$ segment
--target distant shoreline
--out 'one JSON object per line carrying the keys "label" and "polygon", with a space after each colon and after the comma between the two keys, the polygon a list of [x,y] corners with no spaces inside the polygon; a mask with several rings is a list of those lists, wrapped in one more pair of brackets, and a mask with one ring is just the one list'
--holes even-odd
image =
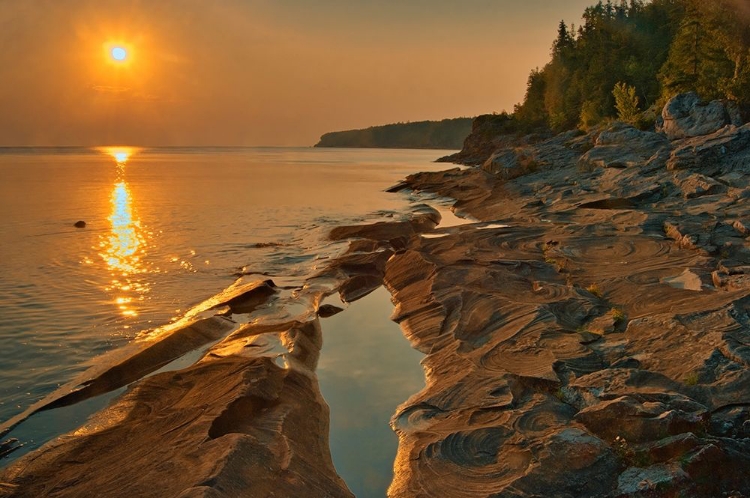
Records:
{"label": "distant shoreline", "polygon": [[365,148],[410,149],[461,149],[466,138],[472,130],[473,118],[455,118],[438,121],[425,121],[390,124],[366,128],[332,132],[322,135],[320,140],[314,147]]}

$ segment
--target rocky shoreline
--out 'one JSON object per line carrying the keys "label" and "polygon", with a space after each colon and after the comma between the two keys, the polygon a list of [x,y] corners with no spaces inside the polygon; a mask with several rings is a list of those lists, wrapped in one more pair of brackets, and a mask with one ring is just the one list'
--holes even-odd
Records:
{"label": "rocky shoreline", "polygon": [[657,134],[617,123],[588,132],[533,138],[511,144],[506,138],[461,154],[483,167],[413,175],[392,189],[424,192],[455,199],[454,210],[480,221],[441,229],[439,214],[427,207],[417,209],[410,219],[334,229],[330,239],[349,241],[349,250],[293,293],[307,311],[261,325],[248,319],[259,305],[273,305],[283,289],[268,281],[252,282],[219,299],[191,323],[173,332],[188,339],[165,338],[46,404],[69,402],[129,383],[159,368],[186,348],[207,347],[201,359],[189,368],[159,373],[131,384],[129,391],[80,429],[15,462],[0,475],[0,496],[174,496],[185,497],[274,496],[352,496],[333,468],[328,447],[328,409],[318,387],[315,369],[325,333],[326,297],[336,292],[348,303],[385,284],[396,306],[393,316],[414,348],[423,352],[426,387],[399,406],[390,423],[400,440],[390,497],[645,497],[750,496],[750,186],[750,125],[739,125],[725,104],[704,105],[688,94],[668,103]]}

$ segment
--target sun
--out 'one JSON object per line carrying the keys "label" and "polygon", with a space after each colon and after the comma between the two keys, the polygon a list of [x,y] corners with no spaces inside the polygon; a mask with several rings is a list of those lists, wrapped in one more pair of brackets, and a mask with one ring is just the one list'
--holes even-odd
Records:
{"label": "sun", "polygon": [[112,59],[118,62],[123,62],[128,58],[128,53],[126,49],[120,46],[116,46],[111,48],[110,53]]}

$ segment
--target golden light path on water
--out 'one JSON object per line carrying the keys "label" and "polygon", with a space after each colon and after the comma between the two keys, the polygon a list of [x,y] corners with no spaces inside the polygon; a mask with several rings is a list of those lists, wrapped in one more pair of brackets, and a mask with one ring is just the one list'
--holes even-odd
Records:
{"label": "golden light path on water", "polygon": [[116,161],[118,177],[110,196],[111,209],[109,218],[110,226],[109,232],[101,237],[98,249],[110,272],[112,279],[105,290],[115,295],[114,301],[123,316],[137,316],[137,302],[143,301],[149,290],[149,284],[140,275],[149,272],[143,260],[148,247],[148,233],[142,229],[141,224],[134,213],[132,195],[124,176],[126,163],[138,149],[127,147],[107,147],[99,150],[111,156]]}

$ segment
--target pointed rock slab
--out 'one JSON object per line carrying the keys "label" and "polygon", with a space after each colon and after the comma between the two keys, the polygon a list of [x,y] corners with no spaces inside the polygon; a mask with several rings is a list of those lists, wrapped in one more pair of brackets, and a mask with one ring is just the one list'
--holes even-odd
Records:
{"label": "pointed rock slab", "polygon": [[278,331],[300,346],[290,346],[289,368],[280,368],[271,357],[244,355],[217,357],[209,355],[195,365],[183,370],[158,374],[143,380],[78,431],[45,445],[40,451],[27,455],[0,474],[0,496],[17,498],[106,496],[110,497],[165,496],[226,498],[241,496],[297,496],[351,498],[351,494],[334,470],[328,448],[328,409],[318,389],[317,380],[311,369],[318,359],[320,330],[317,321],[294,325],[293,331]]}

